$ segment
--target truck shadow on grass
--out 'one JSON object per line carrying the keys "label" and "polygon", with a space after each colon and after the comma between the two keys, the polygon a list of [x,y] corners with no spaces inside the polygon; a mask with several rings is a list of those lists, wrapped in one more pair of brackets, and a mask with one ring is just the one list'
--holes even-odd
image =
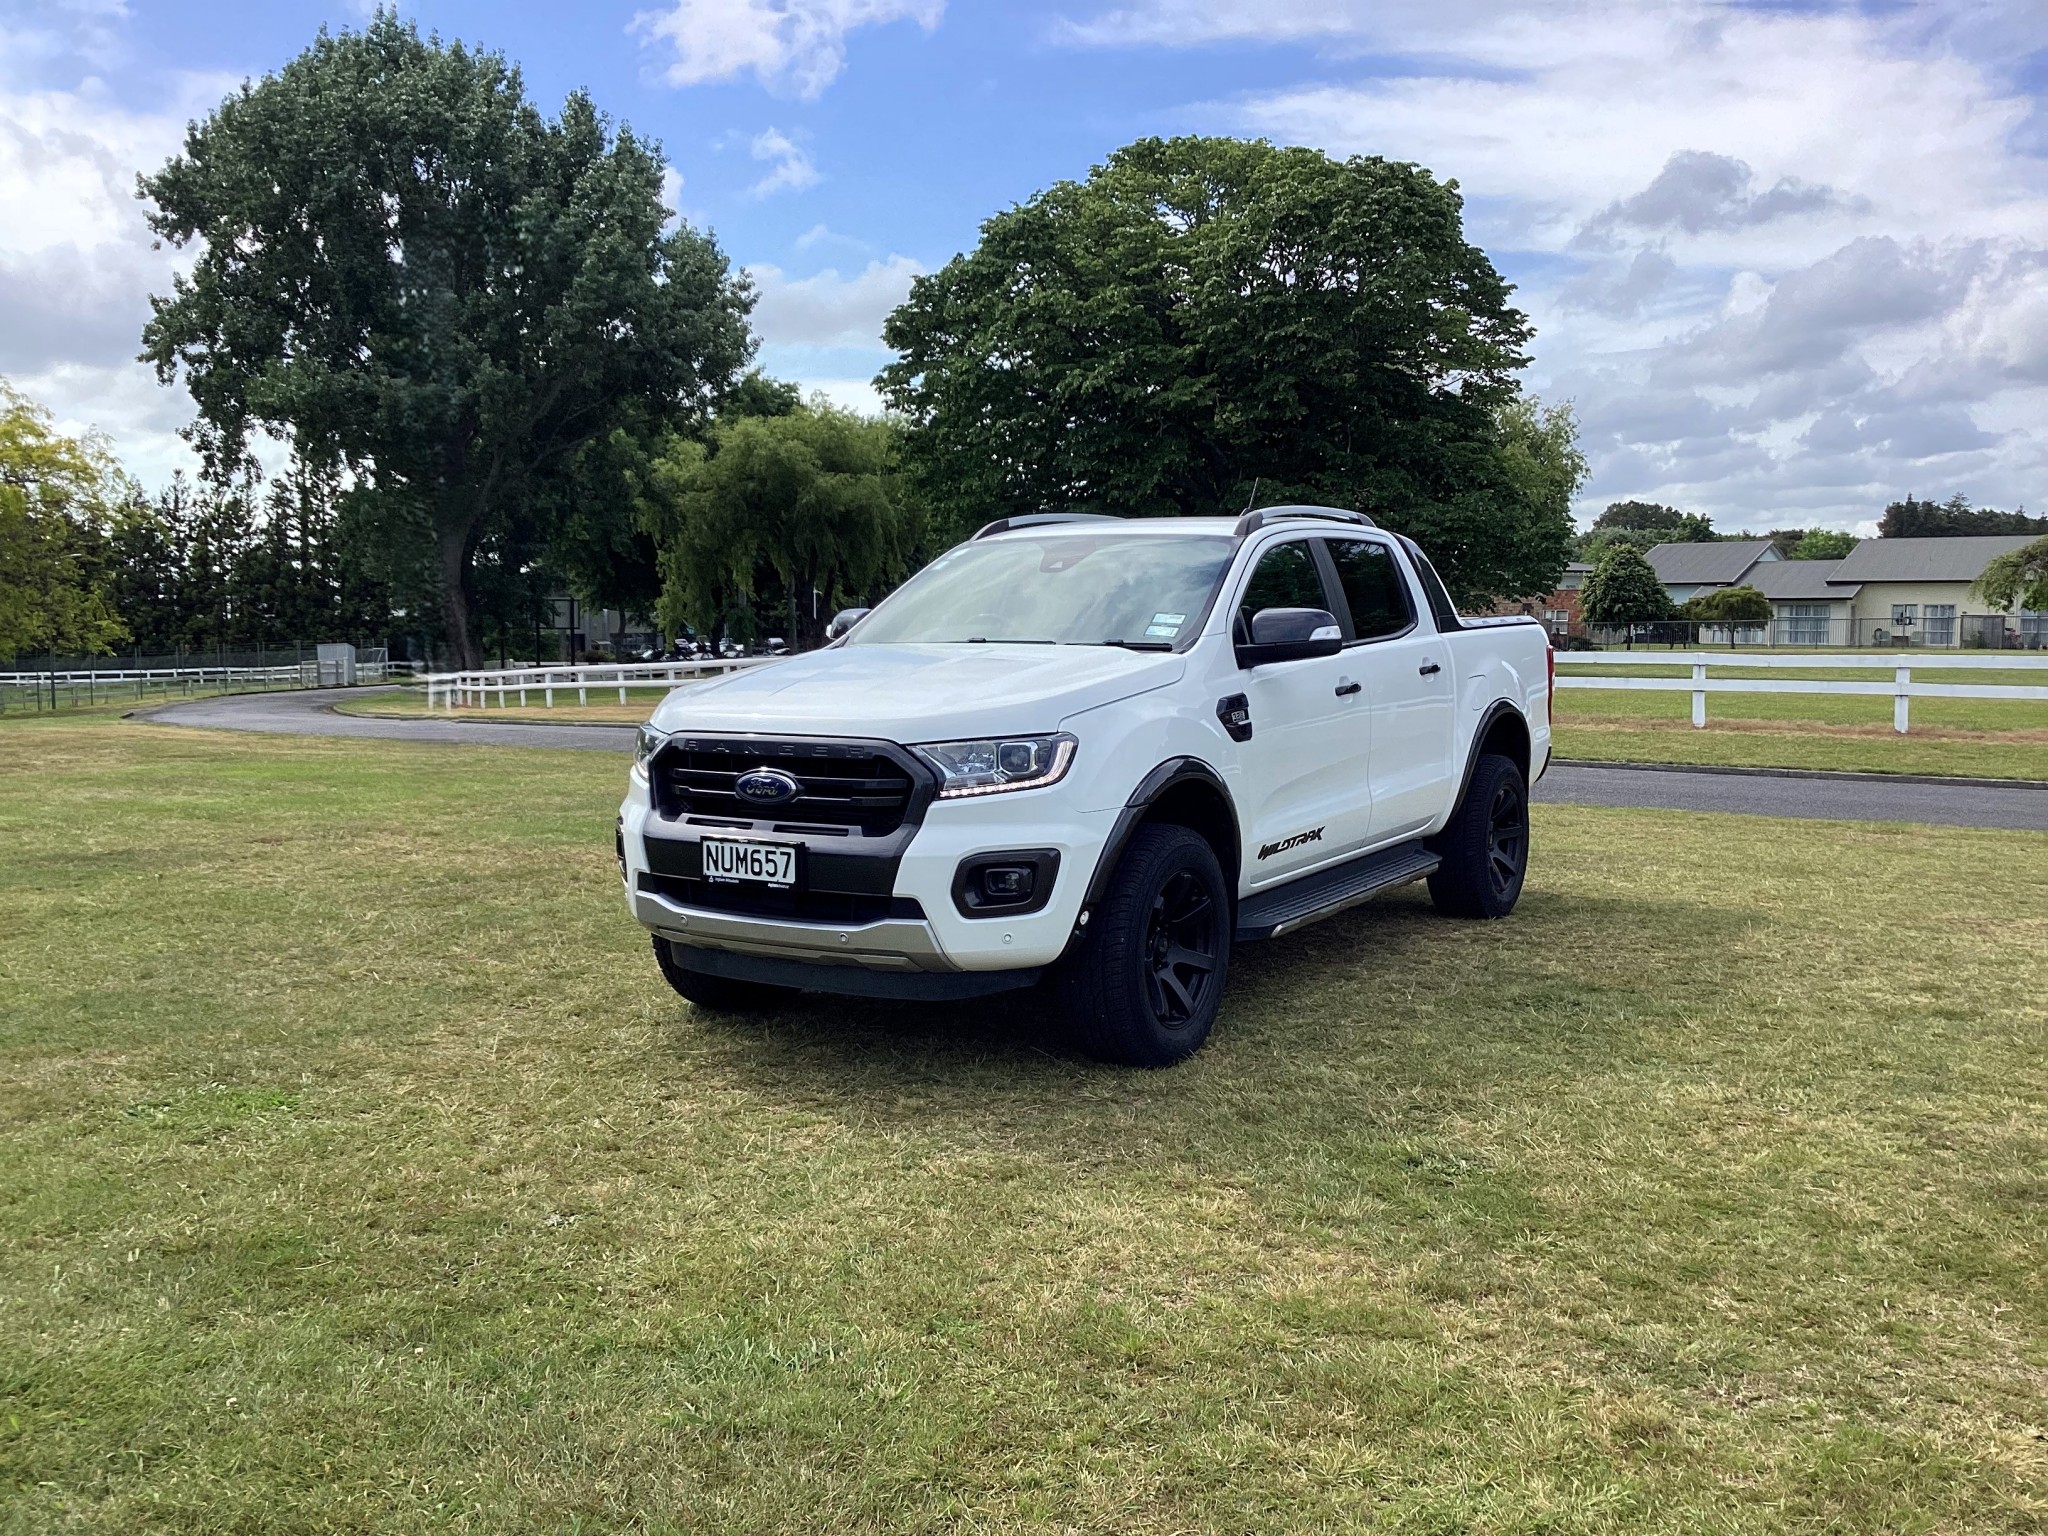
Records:
{"label": "truck shadow on grass", "polygon": [[1419,890],[1387,897],[1281,941],[1238,948],[1218,1026],[1204,1050],[1178,1068],[1148,1072],[1101,1065],[1075,1053],[1058,1026],[1049,989],[1007,994],[973,1003],[915,1005],[811,996],[773,1016],[741,1017],[674,1007],[680,1030],[669,1037],[680,1057],[704,1059],[783,1103],[863,1122],[999,1124],[1013,1137],[1016,1115],[1050,1116],[1054,1125],[1095,1116],[1103,1104],[1271,1111],[1341,1100],[1348,1115],[1420,1096],[1455,1104],[1540,1081],[1556,1091],[1570,1077],[1653,1056],[1686,1027],[1687,998],[1727,987],[1729,962],[1763,915],[1674,898],[1646,902],[1531,892],[1516,915],[1500,923],[1457,922],[1437,916]]}

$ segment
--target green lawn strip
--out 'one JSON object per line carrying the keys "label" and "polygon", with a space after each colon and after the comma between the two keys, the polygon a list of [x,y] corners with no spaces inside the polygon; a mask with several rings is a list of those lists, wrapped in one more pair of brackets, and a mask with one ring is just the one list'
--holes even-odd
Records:
{"label": "green lawn strip", "polygon": [[0,1530],[1292,1531],[1366,1525],[1407,1531],[2035,1530],[2048,1492],[2040,1419],[2048,1146],[2048,836],[1540,806],[1531,890],[1507,923],[1446,922],[1411,890],[1272,945],[1244,949],[1212,1048],[1174,1073],[1123,1074],[1075,1061],[1043,1035],[1034,998],[941,1009],[820,1002],[754,1022],[697,1014],[662,988],[609,865],[620,766],[574,754],[174,733],[109,722],[0,737]]}
{"label": "green lawn strip", "polygon": [[[354,715],[414,717],[428,712],[424,689],[408,688],[343,699],[333,705],[337,712]],[[510,715],[540,711],[572,719],[580,712],[574,687],[557,687],[553,708],[546,707],[543,690],[534,688],[527,690],[527,704],[521,707],[516,689],[509,695],[502,711]],[[588,713],[593,719],[601,714],[614,723],[619,714],[617,685],[590,686]],[[648,712],[678,686],[688,685],[664,683],[652,686],[632,686],[627,689],[628,707]],[[495,691],[477,703],[453,710],[456,715],[495,715],[501,711]],[[437,717],[450,713],[445,703],[437,702],[433,712]]]}
{"label": "green lawn strip", "polygon": [[2048,777],[2048,705],[2008,701],[1915,699],[1910,706],[1911,730],[1903,737],[1891,731],[1891,700],[1861,697],[1716,694],[1708,698],[1708,724],[1703,730],[1690,727],[1690,694],[1575,688],[1557,693],[1553,752],[1563,758],[2035,779]]}
{"label": "green lawn strip", "polygon": [[1565,760],[1782,769],[2038,781],[2048,780],[2048,745],[1900,738],[1805,735],[1789,732],[1694,731],[1559,721],[1553,737],[1553,755]]}
{"label": "green lawn strip", "polygon": [[213,687],[196,687],[191,690],[152,688],[140,697],[131,689],[101,687],[92,703],[85,702],[83,695],[74,705],[68,691],[60,691],[58,705],[52,710],[45,694],[40,706],[22,690],[6,689],[5,707],[0,709],[0,726],[38,721],[71,721],[117,717],[131,712],[190,699],[210,698],[250,690]]}

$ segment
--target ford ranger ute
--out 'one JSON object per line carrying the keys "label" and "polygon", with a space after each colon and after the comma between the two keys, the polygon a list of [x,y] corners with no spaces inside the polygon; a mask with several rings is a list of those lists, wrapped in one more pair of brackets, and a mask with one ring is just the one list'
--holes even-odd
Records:
{"label": "ford ranger ute", "polygon": [[1127,519],[1057,514],[1004,518],[939,557],[875,608],[839,614],[827,647],[674,692],[642,728],[616,840],[628,901],[668,981],[689,1002],[719,1011],[771,1007],[799,992],[960,1001],[1044,983],[1082,1049],[1113,1062],[1163,1067],[1198,1049],[1216,1018],[1234,944],[1277,938],[1403,883],[1426,879],[1436,908],[1459,918],[1502,918],[1517,904],[1529,856],[1528,787],[1549,760],[1552,660],[1546,631],[1533,620],[1461,618],[1421,549],[1356,512],[1289,506],[1226,517]]}

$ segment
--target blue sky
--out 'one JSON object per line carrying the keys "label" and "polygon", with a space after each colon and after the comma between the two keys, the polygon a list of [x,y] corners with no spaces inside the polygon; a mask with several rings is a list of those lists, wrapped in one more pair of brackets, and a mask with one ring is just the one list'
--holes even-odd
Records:
{"label": "blue sky", "polygon": [[[1624,496],[1653,496],[1713,514],[1724,526],[1815,522],[1865,529],[1891,495],[1964,492],[1981,503],[2048,505],[2048,243],[2048,22],[2039,3],[1856,6],[1446,0],[1426,6],[1341,0],[658,0],[565,8],[434,0],[402,7],[422,27],[506,52],[547,108],[577,86],[668,149],[680,209],[756,276],[765,366],[854,405],[871,405],[880,320],[912,279],[973,242],[979,221],[1145,133],[1228,132],[1419,161],[1467,189],[1469,230],[1514,282],[1539,329],[1529,387],[1576,405],[1594,470],[1581,510]],[[360,25],[361,6],[153,0],[0,0],[0,371],[76,427],[99,426],[145,481],[181,462],[186,402],[132,362],[136,331],[177,258],[150,250],[131,181],[175,149],[183,121],[303,47],[320,26]]]}

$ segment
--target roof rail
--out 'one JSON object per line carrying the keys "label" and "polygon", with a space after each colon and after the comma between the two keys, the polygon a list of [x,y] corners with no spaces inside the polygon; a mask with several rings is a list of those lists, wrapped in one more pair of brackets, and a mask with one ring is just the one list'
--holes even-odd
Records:
{"label": "roof rail", "polygon": [[1112,515],[1080,513],[1042,513],[1012,516],[996,520],[979,529],[972,537],[976,540],[1020,528],[1085,521],[1122,520]]}
{"label": "roof rail", "polygon": [[1283,506],[1248,511],[1239,518],[1234,528],[1234,535],[1243,537],[1272,522],[1295,519],[1310,519],[1331,521],[1366,527],[1378,527],[1371,517],[1360,512],[1330,508],[1299,506]]}

